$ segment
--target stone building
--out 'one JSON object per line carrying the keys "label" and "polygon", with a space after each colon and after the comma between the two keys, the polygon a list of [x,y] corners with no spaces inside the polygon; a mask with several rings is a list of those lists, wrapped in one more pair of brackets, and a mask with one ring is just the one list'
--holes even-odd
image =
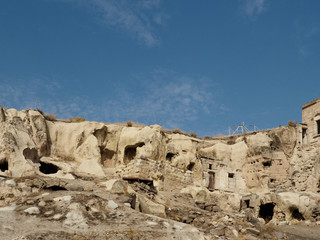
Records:
{"label": "stone building", "polygon": [[298,136],[298,141],[302,144],[307,144],[318,141],[318,140],[320,136],[320,98],[318,98],[314,100],[307,103],[302,106],[302,122],[300,126],[299,124],[299,130],[300,134]]}

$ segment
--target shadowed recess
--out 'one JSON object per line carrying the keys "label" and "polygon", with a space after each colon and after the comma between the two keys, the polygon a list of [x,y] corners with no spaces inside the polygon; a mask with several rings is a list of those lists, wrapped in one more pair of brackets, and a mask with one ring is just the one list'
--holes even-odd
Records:
{"label": "shadowed recess", "polygon": [[8,163],[7,160],[4,160],[0,162],[0,170],[3,172],[9,169],[8,167]]}
{"label": "shadowed recess", "polygon": [[274,214],[274,210],[275,204],[273,203],[265,203],[267,204],[262,204],[260,205],[259,216],[260,217],[264,219],[267,224],[270,220],[272,220]]}
{"label": "shadowed recess", "polygon": [[60,171],[60,168],[53,164],[49,163],[41,162],[40,160],[40,170],[39,168],[40,172],[41,172],[45,174],[53,174],[58,172],[59,169]]}

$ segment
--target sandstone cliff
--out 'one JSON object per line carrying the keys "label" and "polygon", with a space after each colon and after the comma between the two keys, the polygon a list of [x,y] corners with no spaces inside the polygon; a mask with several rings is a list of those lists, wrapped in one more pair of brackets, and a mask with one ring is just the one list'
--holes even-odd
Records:
{"label": "sandstone cliff", "polygon": [[[95,122],[76,122],[60,120],[47,120],[42,111],[28,110],[18,111],[14,109],[5,110],[0,106],[0,177],[12,179],[33,179],[37,175],[44,183],[29,183],[29,186],[39,189],[68,189],[76,179],[93,179],[110,192],[114,188],[122,194],[129,194],[131,207],[141,212],[149,213],[164,218],[174,219],[175,214],[166,201],[169,193],[189,194],[197,204],[204,204],[203,209],[211,203],[227,212],[242,211],[265,222],[279,222],[297,220],[320,221],[320,211],[318,207],[320,200],[319,193],[320,165],[319,142],[303,145],[297,141],[299,132],[296,127],[281,127],[270,130],[250,133],[238,136],[204,139],[193,137],[177,132],[164,130],[160,125],[144,126],[126,126],[126,124],[107,124]],[[151,198],[133,187],[139,183],[148,188],[148,192],[154,193]],[[79,215],[76,201],[68,207]],[[12,186],[5,184],[2,190],[2,195]],[[9,201],[0,200],[0,206],[6,206]],[[14,193],[16,197],[24,194],[22,190]],[[177,221],[190,221],[178,216]],[[239,233],[234,233],[235,240]],[[126,186],[126,182],[134,185]]]}

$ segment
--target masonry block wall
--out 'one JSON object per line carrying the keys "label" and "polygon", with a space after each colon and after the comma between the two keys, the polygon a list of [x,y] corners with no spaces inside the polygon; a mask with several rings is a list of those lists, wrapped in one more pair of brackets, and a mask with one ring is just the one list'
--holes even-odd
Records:
{"label": "masonry block wall", "polygon": [[303,138],[307,138],[309,142],[314,140],[312,139],[319,137],[320,137],[320,98],[319,98],[307,103],[302,106],[302,134]]}

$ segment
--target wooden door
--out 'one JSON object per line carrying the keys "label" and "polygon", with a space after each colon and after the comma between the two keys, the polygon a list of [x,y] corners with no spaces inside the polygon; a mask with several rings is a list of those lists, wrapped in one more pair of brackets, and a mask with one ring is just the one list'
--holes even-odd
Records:
{"label": "wooden door", "polygon": [[213,190],[214,190],[215,184],[215,173],[213,172],[209,172],[209,184],[208,189]]}

